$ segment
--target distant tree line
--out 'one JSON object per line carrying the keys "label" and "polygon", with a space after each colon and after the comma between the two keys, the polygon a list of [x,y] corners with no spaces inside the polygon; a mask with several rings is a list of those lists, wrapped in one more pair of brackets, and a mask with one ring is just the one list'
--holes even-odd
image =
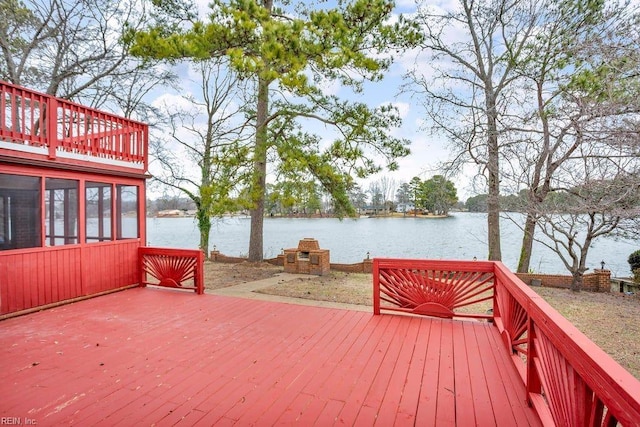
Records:
{"label": "distant tree line", "polygon": [[[512,195],[500,196],[499,199],[501,211],[508,212],[525,212],[525,202],[527,198],[526,190],[524,190],[517,195]],[[488,194],[485,193],[469,197],[464,204],[465,209],[471,212],[482,212],[486,213],[488,210],[488,206],[487,202]]]}
{"label": "distant tree line", "polygon": [[412,202],[414,214],[418,211],[428,212],[437,215],[448,215],[449,211],[458,201],[457,194],[457,190],[453,182],[440,175],[436,175],[429,179],[423,180],[418,177],[412,178],[409,183],[401,185],[399,190],[396,196],[398,200],[408,201]]}
{"label": "distant tree line", "polygon": [[[549,193],[543,201],[541,210],[562,213],[574,212],[577,208],[583,215],[594,210],[602,210],[602,204],[604,196],[609,196],[615,199],[616,208],[620,210],[636,209],[640,208],[640,195],[635,187],[627,182],[612,182],[602,181],[598,183],[570,188],[566,190]],[[528,213],[528,190],[524,189],[517,194],[500,196],[500,204],[502,212],[511,212]],[[468,198],[464,204],[464,208],[470,212],[487,212],[487,202],[488,194],[480,194]],[[599,205],[585,206],[585,200],[592,200],[599,199]],[[609,192],[613,186],[620,187],[629,186],[624,190],[619,190],[616,194]],[[620,197],[620,193],[625,194],[624,197]]]}
{"label": "distant tree line", "polygon": [[[453,182],[446,179],[441,175],[436,175],[431,178],[423,180],[415,176],[409,183],[403,182],[397,184],[395,180],[385,177],[370,182],[366,190],[357,184],[352,185],[348,193],[349,200],[358,214],[379,215],[386,215],[398,211],[416,213],[430,213],[436,215],[448,215],[451,208],[458,205],[457,190]],[[340,215],[335,211],[330,195],[325,192],[320,185],[313,182],[305,182],[287,181],[267,185],[267,198],[265,210],[265,215],[274,216],[290,215],[307,216],[313,215],[326,216]]]}

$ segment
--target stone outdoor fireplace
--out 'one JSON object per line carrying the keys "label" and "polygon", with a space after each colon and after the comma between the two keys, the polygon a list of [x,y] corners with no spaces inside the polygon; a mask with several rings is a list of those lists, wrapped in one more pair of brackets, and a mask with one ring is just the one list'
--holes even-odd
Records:
{"label": "stone outdoor fireplace", "polygon": [[330,271],[330,251],[326,249],[320,249],[318,241],[312,238],[305,238],[300,240],[297,248],[284,249],[284,271],[287,273],[298,273],[305,274],[324,275]]}

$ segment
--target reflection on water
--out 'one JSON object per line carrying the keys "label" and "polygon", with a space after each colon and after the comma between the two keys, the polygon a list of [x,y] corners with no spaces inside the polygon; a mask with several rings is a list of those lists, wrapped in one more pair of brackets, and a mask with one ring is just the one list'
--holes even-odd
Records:
{"label": "reflection on water", "polygon": [[[445,259],[487,259],[487,234],[486,213],[457,213],[446,219],[407,218],[367,218],[338,220],[334,218],[309,219],[305,218],[265,218],[264,229],[264,254],[266,258],[274,257],[284,248],[296,247],[300,239],[310,237],[318,240],[322,249],[330,249],[332,263],[352,263],[361,261],[369,253],[371,257],[391,257]],[[195,218],[147,218],[147,239],[149,245],[185,248],[197,248],[199,239]],[[214,220],[210,238],[210,249],[214,246],[224,254],[231,256],[245,256],[248,252],[250,222],[248,218],[235,217]],[[604,260],[614,276],[624,276],[629,274],[628,255],[636,249],[636,245],[611,239],[597,240],[590,250],[587,265],[589,269],[600,268],[600,261]],[[520,251],[522,233],[516,225],[503,219],[501,223],[503,262],[515,271]],[[565,273],[566,269],[557,255],[541,244],[534,245],[531,268],[536,271],[548,273]]]}

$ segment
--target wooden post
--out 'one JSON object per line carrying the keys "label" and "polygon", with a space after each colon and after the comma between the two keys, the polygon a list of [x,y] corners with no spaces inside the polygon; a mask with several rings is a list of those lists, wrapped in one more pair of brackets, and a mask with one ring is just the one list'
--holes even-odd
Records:
{"label": "wooden post", "polygon": [[197,261],[195,268],[196,269],[195,273],[195,277],[196,293],[200,295],[204,293],[204,253],[202,250],[198,250]]}
{"label": "wooden post", "polygon": [[374,258],[373,263],[373,305],[374,315],[380,315],[380,299],[379,268],[379,260]]}
{"label": "wooden post", "polygon": [[49,97],[47,102],[46,119],[47,133],[48,151],[49,159],[56,159],[56,152],[58,144],[57,123],[57,116],[58,102],[55,97]]}
{"label": "wooden post", "polygon": [[541,394],[541,382],[535,366],[535,359],[537,356],[534,342],[536,333],[534,323],[530,316],[527,320],[527,349],[526,372],[526,396],[528,405],[532,406],[533,403],[531,399],[531,394]]}

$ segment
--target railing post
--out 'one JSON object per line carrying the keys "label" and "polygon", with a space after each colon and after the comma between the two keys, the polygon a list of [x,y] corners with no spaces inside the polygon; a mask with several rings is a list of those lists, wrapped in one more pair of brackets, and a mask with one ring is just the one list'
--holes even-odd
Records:
{"label": "railing post", "polygon": [[[526,394],[527,402],[531,407],[533,403],[531,399],[531,394],[541,394],[541,382],[535,366],[535,359],[537,356],[537,350],[534,343],[535,341],[535,326],[531,316],[527,315],[527,350],[526,373]],[[531,312],[529,307],[528,307],[527,313]]]}
{"label": "railing post", "polygon": [[374,315],[380,315],[380,294],[379,271],[379,260],[374,258],[373,263],[373,307]]}
{"label": "railing post", "polygon": [[196,293],[200,295],[204,293],[204,251],[200,250],[197,257],[197,262],[195,275]]}
{"label": "railing post", "polygon": [[140,153],[140,151],[143,151],[143,166],[145,173],[148,169],[148,147],[149,131],[149,127],[145,126],[141,132],[142,136],[142,141],[138,141],[138,150],[139,148],[138,156]]}
{"label": "railing post", "polygon": [[50,95],[47,100],[46,125],[47,132],[46,139],[48,143],[49,159],[56,159],[56,151],[58,146],[57,119],[58,102],[56,98]]}
{"label": "railing post", "polygon": [[146,287],[147,285],[146,276],[146,272],[144,268],[145,247],[139,247],[138,250],[138,269],[139,283],[139,287]]}

